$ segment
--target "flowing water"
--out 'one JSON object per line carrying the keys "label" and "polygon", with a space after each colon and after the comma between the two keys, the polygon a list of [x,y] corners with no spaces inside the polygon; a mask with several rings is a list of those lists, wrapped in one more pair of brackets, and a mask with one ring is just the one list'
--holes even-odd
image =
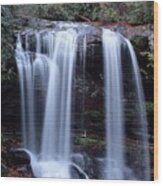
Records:
{"label": "flowing water", "polygon": [[[74,89],[73,80],[75,77],[75,70],[77,63],[77,51],[79,47],[82,58],[82,77],[83,81],[82,88],[84,90],[86,78],[86,62],[89,63],[86,59],[87,51],[87,33],[93,34],[92,27],[84,24],[80,28],[78,24],[67,23],[59,24],[57,28],[49,30],[45,30],[26,33],[25,37],[18,33],[16,49],[16,60],[18,69],[21,95],[21,109],[22,127],[23,147],[27,153],[31,156],[31,164],[34,176],[39,177],[72,178],[71,171],[72,165],[81,174],[88,178],[87,174],[76,164],[71,161],[72,147],[73,141],[71,141],[72,105],[72,97]],[[132,173],[129,179],[136,179],[136,173],[131,171],[132,168],[126,164],[125,145],[125,109],[124,100],[122,60],[121,47],[124,42],[128,51],[132,68],[132,76],[135,80],[133,91],[135,91],[138,110],[137,115],[142,134],[141,139],[143,144],[142,153],[145,168],[141,172],[147,181],[149,178],[149,158],[147,132],[147,121],[144,103],[144,97],[138,65],[134,51],[130,42],[119,34],[103,28],[101,36],[102,41],[104,72],[105,112],[106,140],[106,155],[103,160],[107,161],[103,167],[104,176],[100,178],[111,179],[126,179],[126,174]],[[83,90],[81,100],[81,110],[82,114],[81,121],[81,128],[86,134],[86,129],[84,117],[85,107],[85,93]],[[79,37],[82,38],[82,46],[78,47],[79,43]],[[35,44],[32,43],[33,34]]]}
{"label": "flowing water", "polygon": [[123,175],[124,161],[125,161],[124,156],[123,145],[124,147],[124,133],[123,108],[123,104],[122,100],[123,96],[122,83],[122,72],[121,63],[120,44],[120,40],[117,35],[117,34],[109,30],[104,29],[103,32],[103,41],[104,56],[105,82],[105,102],[106,116],[105,120],[106,126],[106,130],[107,136],[106,134],[107,145],[106,150],[107,148],[107,166],[106,168],[107,172],[106,177],[109,179],[123,179]]}
{"label": "flowing water", "polygon": [[[124,146],[125,146],[125,139],[127,136],[125,132],[125,120],[124,115],[125,109],[124,98],[125,100],[124,91],[124,80],[122,66],[122,56],[121,51],[122,43],[126,46],[126,50],[127,50],[129,54],[128,58],[132,58],[128,61],[131,63],[131,83],[126,86],[132,86],[133,91],[135,95],[132,101],[136,105],[135,112],[134,119],[137,118],[137,125],[139,126],[141,133],[138,140],[142,145],[141,153],[143,164],[140,171],[141,173],[142,179],[149,180],[150,178],[149,151],[148,136],[147,138],[148,130],[148,126],[145,108],[145,102],[142,85],[138,64],[133,48],[130,42],[119,34],[103,28],[102,37],[103,46],[104,54],[104,63],[105,97],[105,114],[106,136],[106,160],[105,177],[108,179],[125,179],[129,176],[129,179],[137,179],[135,175],[129,168],[126,163],[126,154]],[[125,58],[125,64],[127,61]]]}
{"label": "flowing water", "polygon": [[[34,121],[37,116],[33,114],[38,112],[35,109],[38,98],[39,99],[38,95],[35,95],[36,92],[35,87],[41,89],[42,93],[46,90],[46,97],[44,93],[42,98],[45,102],[44,117],[42,122],[43,130],[42,128],[41,142],[39,151],[40,155],[37,164],[40,174],[36,173],[37,176],[48,177],[59,177],[70,178],[69,170],[70,154],[70,135],[71,113],[71,102],[73,70],[75,59],[77,44],[77,34],[72,28],[67,30],[54,33],[50,32],[42,36],[41,33],[36,33],[36,55],[34,61],[28,52],[23,50],[20,35],[18,37],[16,55],[18,69],[21,85],[22,113],[23,114],[22,119],[23,131],[24,147],[31,151],[34,155],[38,151],[37,146],[35,129],[36,125]],[[46,55],[41,54],[42,43],[48,51]]]}
{"label": "flowing water", "polygon": [[149,163],[150,161],[149,150],[148,133],[148,125],[146,112],[145,105],[145,100],[144,96],[142,83],[140,73],[137,59],[133,48],[129,40],[126,40],[127,45],[131,58],[132,64],[132,68],[134,79],[135,88],[137,103],[138,111],[137,116],[139,120],[140,129],[141,133],[141,140],[143,145],[142,153],[142,157],[144,164],[145,169],[144,170],[142,173],[144,178],[147,180],[150,180],[150,167]]}

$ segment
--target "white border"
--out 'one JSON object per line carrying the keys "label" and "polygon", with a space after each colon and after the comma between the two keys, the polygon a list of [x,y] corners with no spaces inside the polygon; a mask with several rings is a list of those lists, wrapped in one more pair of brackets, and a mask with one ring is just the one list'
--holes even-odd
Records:
{"label": "white border", "polygon": [[[129,181],[113,181],[107,180],[109,181],[101,180],[66,180],[50,179],[38,178],[34,179],[30,178],[24,179],[26,178],[0,178],[0,185],[5,186],[15,185],[16,186],[36,186],[34,185],[43,186],[49,186],[53,185],[61,186],[65,186],[69,185],[74,186],[78,185],[79,186],[106,186],[110,185],[110,186],[114,185],[119,186],[128,186],[132,184],[133,186],[137,186],[141,185],[143,186],[157,184],[155,185],[162,186],[163,184],[163,150],[162,146],[163,136],[162,132],[163,126],[162,128],[163,122],[163,114],[160,113],[163,112],[163,87],[161,87],[162,82],[163,78],[163,19],[163,0],[157,0],[157,1],[159,5],[159,38],[158,36],[159,44],[159,72],[158,70],[159,76],[159,113],[159,145],[159,180],[154,182]],[[0,4],[36,4],[53,3],[74,2],[103,2],[108,1],[109,3],[109,0],[97,0],[99,1],[91,0],[88,1],[84,0],[74,0],[76,1],[70,0],[26,0],[22,2],[22,0],[10,0],[0,0]],[[111,2],[116,1],[120,2],[124,0],[111,0]],[[129,0],[127,1],[131,1],[133,0]]]}

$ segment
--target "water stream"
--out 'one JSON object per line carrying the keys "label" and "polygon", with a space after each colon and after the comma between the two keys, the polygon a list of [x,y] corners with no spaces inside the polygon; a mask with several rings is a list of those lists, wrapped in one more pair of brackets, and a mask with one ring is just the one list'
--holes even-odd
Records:
{"label": "water stream", "polygon": [[[74,89],[73,79],[75,78],[75,70],[77,63],[77,53],[79,42],[79,37],[82,37],[82,47],[80,47],[83,61],[82,68],[83,75],[82,76],[83,80],[82,89],[84,89],[86,78],[86,63],[90,62],[86,60],[87,50],[87,33],[92,33],[92,27],[84,24],[78,24],[67,23],[63,24],[59,24],[58,27],[50,30],[35,31],[31,33],[26,33],[25,37],[19,33],[17,39],[16,50],[15,54],[19,77],[21,97],[21,103],[22,133],[23,147],[27,153],[31,156],[31,165],[34,175],[38,177],[73,178],[71,171],[72,166],[87,178],[87,174],[76,164],[72,162],[71,158],[73,141],[71,141],[72,137],[71,131],[72,115],[72,97]],[[147,133],[147,121],[144,100],[143,90],[138,65],[134,51],[130,42],[118,33],[113,32],[107,29],[101,29],[101,37],[102,43],[101,45],[103,52],[104,80],[105,114],[104,124],[106,129],[106,155],[104,158],[105,164],[102,171],[104,175],[100,178],[111,179],[127,179],[126,174],[131,174],[129,179],[137,179],[136,171],[132,170],[134,168],[127,165],[127,159],[125,149],[125,113],[123,77],[121,47],[124,43],[129,55],[132,74],[132,78],[135,79],[133,87],[135,94],[135,100],[137,104],[138,111],[136,116],[142,133],[141,138],[143,144],[142,153],[142,158],[144,162],[144,168],[141,172],[145,180],[150,180],[149,155]],[[82,109],[81,126],[84,131],[87,127],[84,122],[85,102],[85,92],[83,91],[81,99]],[[35,48],[31,43],[31,35],[35,37]]]}

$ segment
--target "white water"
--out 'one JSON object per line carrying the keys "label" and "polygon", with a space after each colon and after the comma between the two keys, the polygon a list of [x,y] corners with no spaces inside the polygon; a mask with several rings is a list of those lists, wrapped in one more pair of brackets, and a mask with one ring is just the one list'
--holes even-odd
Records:
{"label": "white water", "polygon": [[87,41],[86,34],[83,39],[82,48],[81,53],[82,51],[81,59],[82,57],[82,69],[83,67],[82,71],[83,77],[82,76],[83,81],[83,85],[82,89],[83,87],[82,98],[82,112],[81,123],[81,127],[83,131],[83,135],[87,136],[86,135],[86,127],[84,123],[85,123],[84,119],[85,107],[85,91],[86,75],[86,71],[85,73],[86,67],[86,55]]}
{"label": "white water", "polygon": [[[30,32],[25,35],[25,43],[23,46],[23,37],[18,33],[16,52],[16,59],[19,75],[21,98],[22,124],[23,147],[31,158],[31,165],[34,175],[38,177],[71,178],[71,165],[86,178],[88,178],[87,174],[77,165],[71,162],[71,141],[72,101],[73,79],[75,77],[74,70],[78,59],[76,59],[78,43],[78,38],[79,34],[76,29],[78,27],[71,24],[61,24],[57,29],[35,33],[35,46],[34,52],[30,52],[32,47],[30,41]],[[102,39],[104,62],[105,119],[106,131],[106,164],[104,168],[104,179],[126,179],[126,174],[130,174],[129,179],[135,179],[136,175],[126,164],[126,159],[124,147],[125,145],[125,134],[124,107],[123,100],[124,96],[123,87],[123,78],[121,52],[121,46],[122,42],[126,43],[131,58],[132,74],[135,80],[134,89],[136,96],[136,100],[138,104],[138,111],[137,116],[141,125],[140,130],[144,135],[142,135],[143,152],[142,157],[145,169],[140,171],[145,179],[149,180],[150,176],[149,155],[147,133],[147,121],[144,102],[144,98],[140,74],[135,54],[130,42],[118,34],[106,29],[102,29]],[[82,31],[82,38],[81,57],[83,62],[81,66],[82,69],[83,89],[86,83],[86,68],[87,42],[86,35],[83,31],[89,30],[88,26],[84,26]],[[85,92],[83,91],[81,98],[82,111],[81,126],[82,130],[86,130],[84,118],[85,104]],[[42,105],[38,105],[41,99]],[[84,131],[85,135],[86,138],[86,131]]]}
{"label": "white water", "polygon": [[148,126],[145,107],[145,102],[142,85],[138,64],[133,48],[130,42],[119,34],[118,34],[106,29],[103,29],[102,37],[104,58],[104,66],[105,88],[105,111],[106,139],[106,157],[105,178],[108,179],[126,179],[127,176],[130,179],[137,179],[135,174],[132,171],[126,164],[126,160],[124,148],[126,135],[124,131],[125,127],[124,118],[124,109],[123,98],[124,100],[123,91],[123,83],[121,51],[121,46],[122,42],[126,43],[129,53],[131,57],[132,75],[134,80],[134,91],[136,95],[135,100],[137,104],[137,111],[136,115],[140,126],[141,136],[141,144],[142,142],[141,159],[143,160],[143,164],[139,171],[142,173],[141,177],[146,180],[150,180],[150,172],[149,147],[147,135],[148,133],[147,128],[147,124]]}
{"label": "white water", "polygon": [[145,105],[145,100],[144,96],[142,83],[140,73],[137,59],[133,48],[129,40],[126,39],[126,41],[129,51],[131,57],[132,65],[132,69],[135,82],[135,90],[137,97],[138,107],[137,109],[139,110],[137,118],[138,116],[139,120],[139,124],[141,128],[140,129],[142,136],[141,135],[142,139],[141,138],[143,146],[142,153],[142,158],[144,162],[145,168],[143,172],[142,173],[144,177],[146,180],[150,180],[150,168],[149,161],[150,163],[149,151],[148,136],[147,138],[148,130],[148,125],[146,112]]}
{"label": "white water", "polygon": [[[30,56],[23,50],[21,42],[21,38],[19,34],[18,36],[16,54],[16,58],[18,69],[20,85],[21,93],[21,101],[22,107],[21,105],[22,111],[22,121],[23,137],[24,147],[28,148],[32,151],[36,150],[35,149],[35,142],[34,115],[33,116],[34,110],[34,105],[33,86],[32,67],[31,60]],[[29,124],[29,128],[27,130],[27,123]]]}
{"label": "white water", "polygon": [[121,63],[120,44],[120,40],[116,33],[113,32],[109,30],[104,29],[102,37],[104,54],[104,58],[105,90],[105,98],[106,120],[106,131],[107,135],[106,136],[107,145],[106,147],[107,151],[106,178],[109,179],[122,179],[124,178],[123,171],[125,164],[124,153],[123,149],[124,143],[123,145],[124,139],[124,135],[123,110],[123,106],[122,99],[123,95],[122,84],[122,76]]}
{"label": "white water", "polygon": [[[52,60],[49,65],[49,72],[50,76],[49,77],[47,97],[45,112],[44,124],[43,133],[41,155],[41,161],[45,162],[43,166],[46,170],[46,162],[50,162],[47,164],[47,168],[53,161],[61,162],[55,164],[57,165],[52,167],[60,168],[58,166],[64,167],[64,171],[60,171],[63,173],[63,177],[70,178],[68,164],[70,160],[70,134],[71,112],[71,93],[72,85],[73,67],[74,59],[76,52],[76,47],[77,33],[73,30],[68,31],[58,32],[56,35],[55,46],[53,55]],[[50,172],[54,171],[50,170]]]}
{"label": "white water", "polygon": [[[36,177],[47,177],[66,178],[70,178],[70,135],[71,113],[71,102],[73,70],[75,59],[77,43],[77,32],[73,29],[68,29],[65,31],[59,31],[55,33],[49,32],[44,35],[40,33],[36,33],[36,55],[34,60],[29,52],[23,49],[20,35],[18,35],[16,53],[16,59],[18,68],[21,93],[23,139],[24,144],[23,146],[29,150],[33,156],[36,156],[32,162],[33,171]],[[39,98],[40,99],[35,89],[40,89],[42,97],[45,102],[45,108],[43,112],[44,118],[42,124],[43,127],[40,147],[36,147],[38,143],[36,137],[36,125],[37,115],[33,115],[37,112],[36,104]],[[42,42],[44,47],[48,51],[46,55],[41,54]],[[28,43],[27,45],[28,38],[26,36],[26,49],[30,48]]]}

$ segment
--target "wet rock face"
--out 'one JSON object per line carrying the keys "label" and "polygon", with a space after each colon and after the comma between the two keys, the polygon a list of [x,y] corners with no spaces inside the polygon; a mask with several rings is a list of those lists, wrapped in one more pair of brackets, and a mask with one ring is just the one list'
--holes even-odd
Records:
{"label": "wet rock face", "polygon": [[20,124],[21,120],[20,115],[20,95],[18,82],[17,80],[15,81],[2,82],[2,89],[1,93],[2,97],[3,98],[1,103],[2,109],[2,130],[5,133],[11,132],[14,136],[16,133],[20,133],[21,129]]}
{"label": "wet rock face", "polygon": [[6,177],[33,177],[32,171],[30,165],[30,158],[25,152],[21,151],[17,151],[18,147],[19,149],[21,145],[21,141],[20,137],[12,136],[11,134],[9,135],[3,135],[2,138],[2,147],[1,151],[2,163],[1,165],[2,169],[1,176]]}
{"label": "wet rock face", "polygon": [[[71,158],[73,163],[75,164],[73,165],[77,165],[83,172],[85,174],[83,174],[76,168],[77,172],[78,172],[78,176],[81,178],[85,178],[86,176],[90,177],[92,173],[93,170],[89,168],[92,168],[90,167],[91,163],[91,159],[84,153],[85,154],[77,153],[76,154],[72,154],[72,158]],[[76,178],[76,175],[72,172],[72,176],[74,179],[74,175]],[[76,167],[75,166],[73,166],[73,169],[72,170]]]}
{"label": "wet rock face", "polygon": [[142,36],[134,36],[131,40],[131,41],[135,48],[141,50],[141,51],[145,50],[149,50],[148,37]]}
{"label": "wet rock face", "polygon": [[[85,153],[73,153],[71,156],[71,160],[70,164],[71,170],[71,178],[74,179],[98,179],[102,178],[103,174],[103,169],[105,160],[101,158],[96,158],[89,155]],[[35,175],[33,173],[30,163],[30,157],[25,151],[17,149],[14,149],[8,152],[8,155],[9,153],[11,163],[9,164],[5,164],[3,163],[1,164],[2,176],[6,177],[10,176],[17,177],[35,177]]]}
{"label": "wet rock face", "polygon": [[[105,160],[102,158],[96,158],[89,155],[85,153],[75,153],[73,154],[72,155],[72,161],[75,165],[79,166],[84,173],[84,175],[87,175],[89,179],[100,179],[104,177],[103,172],[104,168],[104,164]],[[84,178],[83,174],[79,173],[79,171],[78,170],[75,175],[75,172],[72,168],[72,178]],[[78,171],[78,176],[77,174]]]}
{"label": "wet rock face", "polygon": [[1,175],[3,176],[7,175],[8,171],[8,170],[5,164],[1,163]]}
{"label": "wet rock face", "polygon": [[30,164],[30,158],[28,154],[22,150],[18,150],[14,149],[10,151],[11,157],[12,155],[13,162],[15,165]]}

